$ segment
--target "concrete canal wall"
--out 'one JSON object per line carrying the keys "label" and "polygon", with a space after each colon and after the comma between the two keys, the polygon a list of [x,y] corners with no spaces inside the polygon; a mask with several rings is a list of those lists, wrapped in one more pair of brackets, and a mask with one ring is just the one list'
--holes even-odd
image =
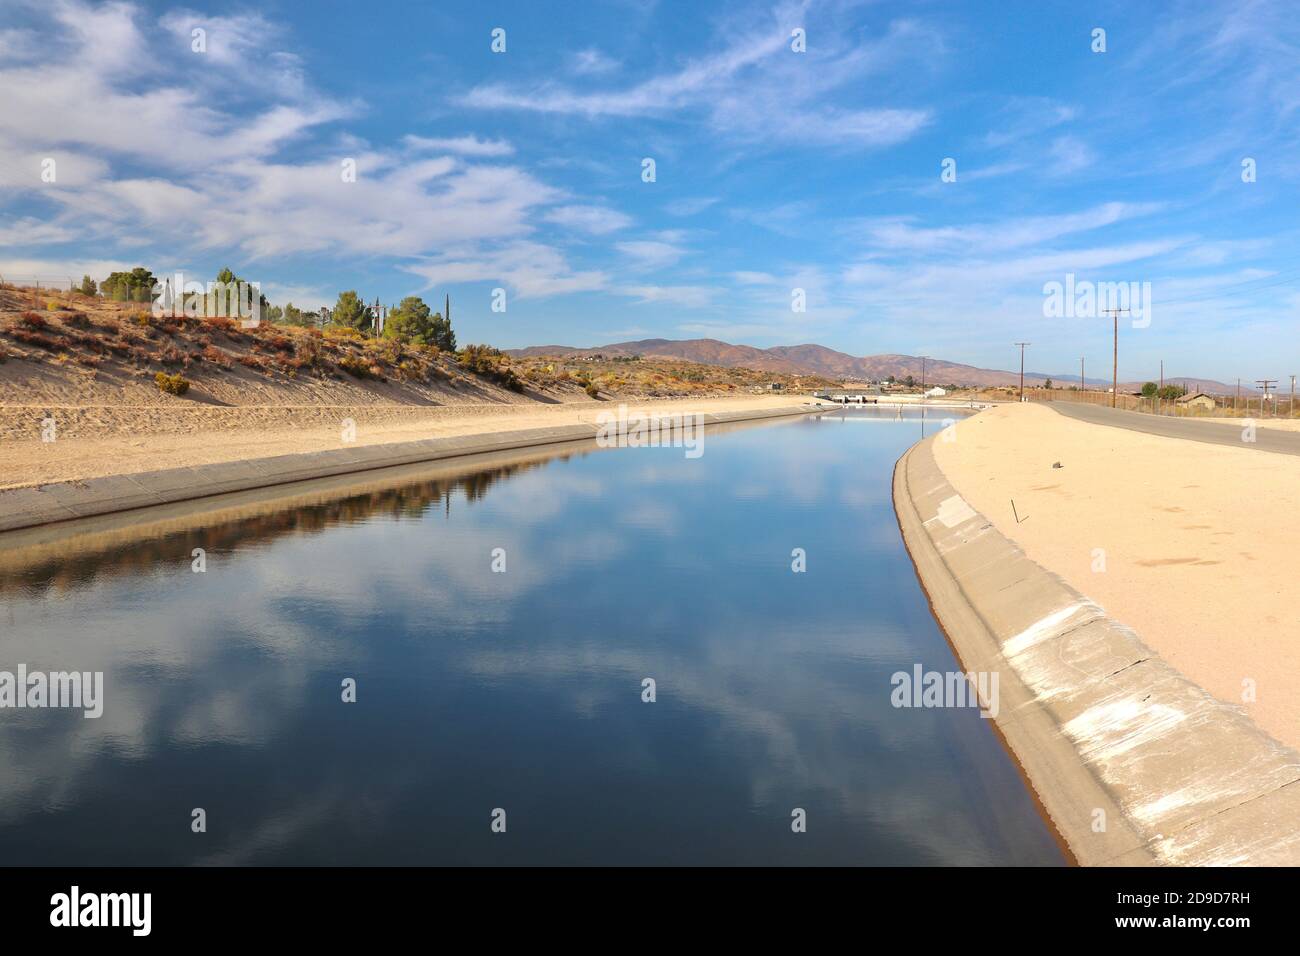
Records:
{"label": "concrete canal wall", "polygon": [[[333,450],[269,457],[0,490],[0,532],[237,492],[383,468],[574,441],[595,440],[600,427],[585,423],[394,443],[345,446]],[[808,404],[705,414],[701,416],[704,426],[796,416],[825,410]],[[666,417],[684,414],[680,409],[663,412]]]}
{"label": "concrete canal wall", "polygon": [[942,434],[914,445],[896,464],[894,502],[902,534],[937,618],[965,671],[1000,673],[1000,703],[996,724],[1045,812],[1078,862],[1084,865],[1300,865],[1300,759],[1300,755],[1262,732],[1241,709],[1215,698],[1170,666],[1100,607],[1031,560],[958,495],[936,463],[932,445]]}

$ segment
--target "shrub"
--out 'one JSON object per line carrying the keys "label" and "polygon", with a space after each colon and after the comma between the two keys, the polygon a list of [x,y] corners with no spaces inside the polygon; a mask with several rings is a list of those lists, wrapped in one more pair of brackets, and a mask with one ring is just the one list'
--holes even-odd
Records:
{"label": "shrub", "polygon": [[231,368],[230,355],[218,347],[209,345],[203,350],[202,355],[204,360],[220,368],[227,370]]}
{"label": "shrub", "polygon": [[207,325],[220,331],[231,341],[238,342],[244,340],[245,336],[235,321],[227,317],[210,317],[205,320]]}
{"label": "shrub", "polygon": [[336,341],[343,340],[363,340],[364,337],[359,330],[348,326],[332,326],[323,333],[325,338]]}
{"label": "shrub", "polygon": [[130,314],[130,320],[137,325],[143,327],[150,327],[152,323],[152,315],[148,312],[142,311],[138,311]]}
{"label": "shrub", "polygon": [[91,327],[91,322],[84,312],[74,311],[70,315],[64,318],[65,324],[84,329]]}
{"label": "shrub", "polygon": [[305,337],[297,346],[297,354],[301,360],[299,365],[316,365],[320,359],[322,347],[319,335]]}
{"label": "shrub", "polygon": [[589,397],[594,398],[598,397],[599,393],[599,387],[593,382],[588,382],[585,387],[584,390]]}
{"label": "shrub", "polygon": [[30,331],[15,328],[9,331],[10,336],[23,343],[50,351],[55,351],[67,348],[72,343],[65,337],[61,336],[53,337],[40,332]]}
{"label": "shrub", "polygon": [[341,358],[337,363],[339,368],[358,378],[367,379],[380,379],[382,375],[378,367],[361,357],[348,355]]}
{"label": "shrub", "polygon": [[179,374],[169,374],[161,371],[155,374],[155,383],[160,390],[166,393],[178,396],[186,395],[191,383]]}
{"label": "shrub", "polygon": [[42,329],[47,327],[48,323],[46,319],[34,312],[26,311],[21,314],[20,321],[29,328],[36,329]]}

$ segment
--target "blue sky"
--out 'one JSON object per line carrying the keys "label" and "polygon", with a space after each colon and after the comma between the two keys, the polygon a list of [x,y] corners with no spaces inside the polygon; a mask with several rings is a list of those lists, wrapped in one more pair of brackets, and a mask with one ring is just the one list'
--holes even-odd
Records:
{"label": "blue sky", "polygon": [[[1109,320],[1044,316],[1043,284],[1066,279],[1152,283],[1150,326],[1122,326],[1121,378],[1154,377],[1160,357],[1171,374],[1251,379],[1300,373],[1300,123],[1300,20],[1287,3],[682,3],[288,2],[189,8],[153,3],[0,0],[0,274],[78,277],[138,265],[210,279],[224,264],[261,283],[273,301],[318,307],[349,287],[371,300],[451,294],[459,339],[500,345],[593,344],[643,337],[713,337],[760,346],[816,342],[856,354],[899,352],[1014,368],[1016,340],[1031,340],[1028,367],[1051,373],[1109,371]],[[506,312],[491,312],[492,289],[506,289]],[[492,29],[505,29],[506,52],[492,53]],[[943,159],[956,160],[956,182],[941,182]],[[806,30],[806,53],[791,50],[793,29]],[[806,290],[807,311],[791,311],[794,288]],[[356,160],[357,182],[343,182],[341,163]],[[1106,52],[1093,52],[1093,29],[1106,30]],[[55,183],[40,179],[46,158],[56,159]],[[1257,181],[1242,182],[1245,158],[1256,161]],[[193,29],[205,30],[206,52],[192,51]],[[642,181],[644,158],[655,159],[656,181]]]}

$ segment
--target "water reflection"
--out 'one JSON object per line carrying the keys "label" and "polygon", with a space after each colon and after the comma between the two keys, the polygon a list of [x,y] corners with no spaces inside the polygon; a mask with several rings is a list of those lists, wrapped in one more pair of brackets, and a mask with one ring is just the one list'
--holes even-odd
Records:
{"label": "water reflection", "polygon": [[[889,491],[893,461],[916,437],[917,422],[872,408],[707,435],[704,457],[688,461],[677,448],[573,453],[285,503],[264,502],[230,520],[199,526],[175,516],[143,536],[127,528],[0,552],[4,664],[105,671],[108,703],[99,721],[60,711],[0,711],[0,854],[14,863],[1061,863],[1060,855],[987,723],[970,711],[892,709],[888,676],[917,662],[940,671],[954,667],[899,542]],[[207,810],[208,833],[189,833],[190,810]],[[791,808],[807,810],[808,833],[790,832]],[[489,832],[494,807],[507,809],[507,834]],[[342,678],[357,679],[357,703],[340,702]],[[808,573],[791,573],[792,548],[807,551]],[[207,572],[191,572],[192,548],[207,550]],[[643,678],[657,681],[656,703],[641,702]],[[504,549],[506,572],[492,572],[494,549]]]}

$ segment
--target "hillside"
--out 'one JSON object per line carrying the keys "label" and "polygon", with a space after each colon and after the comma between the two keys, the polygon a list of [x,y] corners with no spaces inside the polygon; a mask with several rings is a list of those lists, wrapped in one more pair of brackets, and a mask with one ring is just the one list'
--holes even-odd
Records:
{"label": "hillside", "polygon": [[[713,339],[672,340],[656,338],[585,348],[562,346],[536,346],[505,351],[511,355],[523,357],[555,356],[570,359],[595,357],[666,357],[697,363],[803,375],[815,375],[835,380],[863,380],[904,379],[910,375],[920,382],[923,374],[922,357],[899,354],[882,354],[859,357],[815,344],[761,348],[732,344]],[[1019,371],[987,369],[930,357],[924,363],[924,377],[926,382],[982,387],[1014,385],[1019,383]],[[1027,371],[1024,378],[1026,385],[1041,385],[1049,378],[1066,386],[1078,382],[1077,374],[1052,374]],[[1210,379],[1193,377],[1186,379],[1203,391],[1230,395],[1237,387]],[[1087,377],[1088,386],[1106,388],[1111,385],[1109,378]],[[1121,390],[1138,390],[1142,382],[1120,382]],[[1184,381],[1183,377],[1166,376],[1167,381]]]}
{"label": "hillside", "polygon": [[[800,381],[792,376],[674,360],[645,362],[513,358],[485,347],[472,346],[457,353],[368,337],[348,328],[319,329],[277,325],[246,329],[230,318],[154,317],[146,306],[71,293],[0,287],[0,439],[39,440],[46,411],[58,408],[59,438],[279,427],[315,427],[349,417],[358,422],[408,421],[451,407],[472,409],[733,395],[757,392],[774,379],[793,387]],[[806,378],[805,388],[827,384],[823,379]]]}

